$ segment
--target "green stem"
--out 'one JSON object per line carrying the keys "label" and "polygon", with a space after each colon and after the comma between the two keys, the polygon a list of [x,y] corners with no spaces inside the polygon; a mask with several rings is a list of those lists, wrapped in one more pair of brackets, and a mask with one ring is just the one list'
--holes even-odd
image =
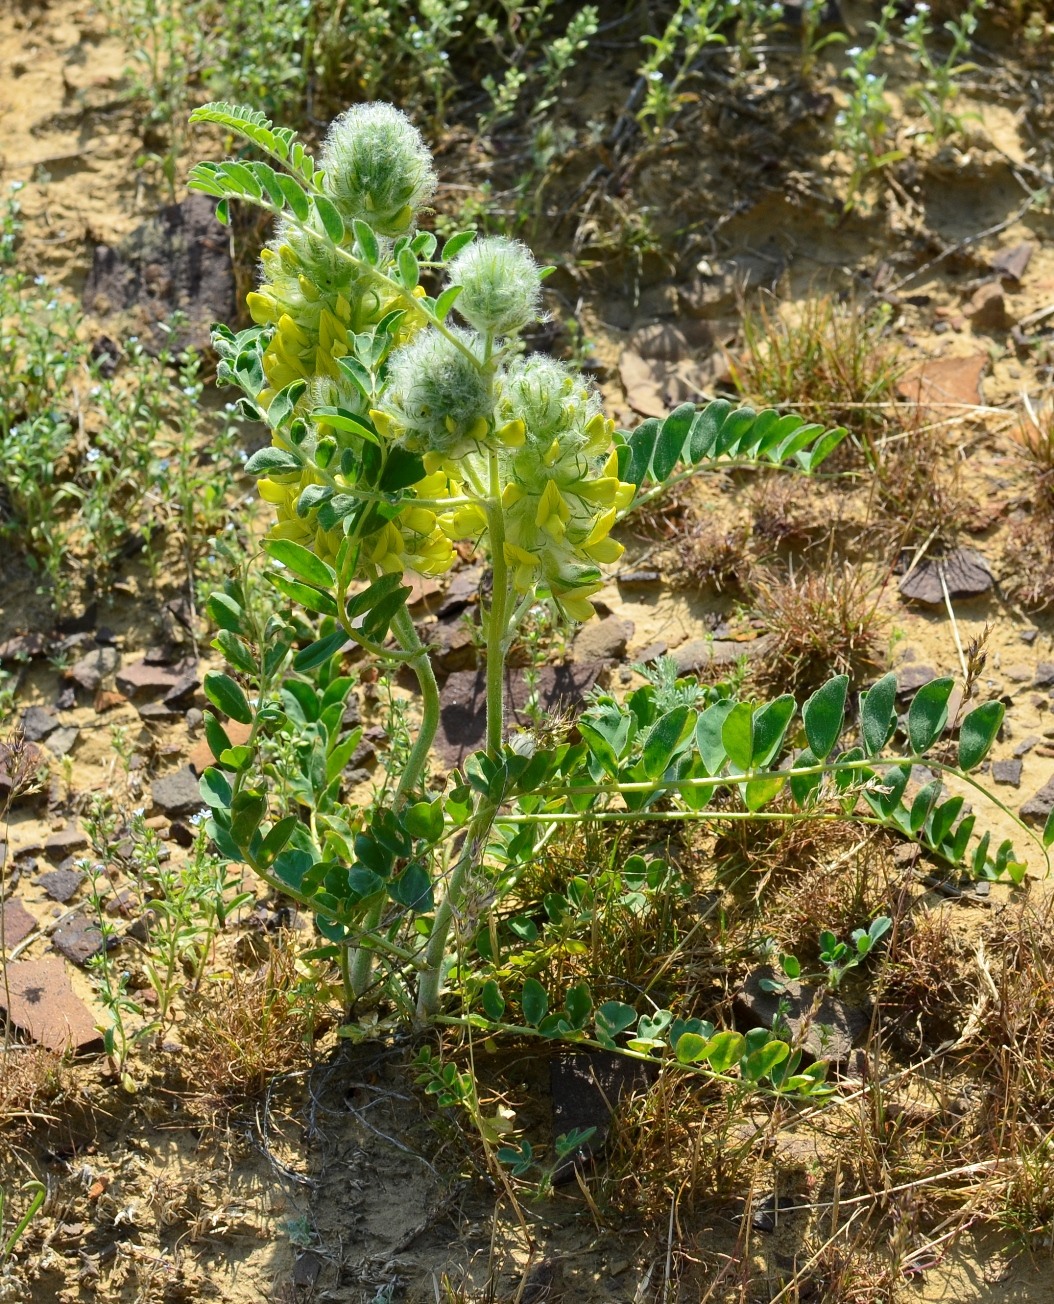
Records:
{"label": "green stem", "polygon": [[465,879],[474,867],[480,863],[498,808],[496,803],[483,801],[477,810],[467,832],[463,849],[451,873],[444,898],[437,909],[432,929],[424,955],[424,967],[419,981],[417,1013],[421,1022],[433,1019],[439,1008],[439,993],[449,934],[455,912],[463,903]]}
{"label": "green stem", "polygon": [[[398,811],[422,780],[440,720],[439,690],[427,648],[422,643],[404,605],[392,621],[392,627],[405,652],[412,654],[410,662],[417,675],[422,695],[422,716],[419,731],[394,794],[393,809]],[[350,957],[348,972],[351,995],[355,998],[361,997],[369,985],[373,959],[373,949],[357,943],[349,947]],[[369,908],[363,921],[362,932],[367,936],[374,934],[381,923],[387,898],[382,893]]]}
{"label": "green stem", "polygon": [[392,627],[405,652],[412,654],[411,664],[418,678],[422,696],[422,714],[419,732],[396,790],[394,805],[396,811],[422,780],[440,720],[440,705],[438,685],[427,649],[420,639],[407,610],[403,605],[392,622]]}
{"label": "green stem", "polygon": [[492,574],[492,601],[488,616],[486,668],[486,733],[487,753],[495,758],[501,750],[504,733],[504,678],[507,628],[509,619],[509,574],[504,552],[505,536],[497,455],[490,453],[490,497],[486,508],[490,535]]}

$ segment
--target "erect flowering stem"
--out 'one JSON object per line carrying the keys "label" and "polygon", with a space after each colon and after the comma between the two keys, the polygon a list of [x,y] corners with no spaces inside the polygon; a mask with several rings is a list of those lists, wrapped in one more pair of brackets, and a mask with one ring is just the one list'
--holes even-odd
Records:
{"label": "erect flowering stem", "polygon": [[426,1021],[433,1019],[439,1009],[439,995],[448,938],[455,914],[464,900],[465,881],[474,868],[481,863],[499,804],[484,798],[478,807],[466,833],[461,852],[451,872],[445,895],[436,912],[432,929],[424,955],[424,967],[419,980],[417,1010],[419,1020]]}
{"label": "erect flowering stem", "polygon": [[492,580],[492,597],[488,616],[486,670],[486,741],[488,754],[495,758],[500,751],[504,734],[504,679],[509,598],[509,573],[504,551],[505,535],[497,454],[490,454],[490,494],[486,507],[491,546]]}
{"label": "erect flowering stem", "polygon": [[[393,620],[392,627],[404,651],[413,654],[410,663],[417,674],[422,696],[422,716],[417,738],[412,748],[393,798],[393,808],[398,811],[422,780],[440,719],[439,689],[427,649],[422,643],[404,605]],[[349,947],[348,983],[351,995],[356,998],[364,994],[369,982],[373,956],[372,949],[357,943]],[[379,928],[387,900],[385,893],[379,893],[376,900],[370,905],[362,921],[362,936],[371,936]]]}
{"label": "erect flowering stem", "polygon": [[416,673],[422,694],[422,716],[417,738],[412,748],[395,793],[394,808],[398,809],[421,782],[440,720],[440,702],[438,685],[427,649],[421,641],[405,606],[402,606],[392,622],[392,627],[404,651],[413,654],[410,664]]}
{"label": "erect flowering stem", "polygon": [[[504,735],[504,678],[510,610],[510,578],[504,550],[505,537],[498,458],[492,451],[489,460],[489,494],[484,503],[490,536],[492,572],[492,598],[487,620],[486,699],[486,743],[488,755],[495,757],[500,753]],[[484,798],[478,807],[467,832],[462,850],[451,872],[444,897],[436,912],[425,955],[418,991],[418,1017],[423,1020],[432,1019],[439,1007],[439,994],[449,934],[455,914],[463,904],[466,878],[481,862],[499,804]]]}

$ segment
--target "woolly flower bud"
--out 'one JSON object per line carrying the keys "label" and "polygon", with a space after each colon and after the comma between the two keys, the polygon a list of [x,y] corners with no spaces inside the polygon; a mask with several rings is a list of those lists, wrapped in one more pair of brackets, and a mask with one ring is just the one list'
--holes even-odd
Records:
{"label": "woolly flower bud", "polygon": [[[502,414],[510,419],[519,418],[524,422],[528,439],[532,444],[546,448],[557,438],[563,446],[567,443],[569,432],[583,428],[600,408],[599,399],[578,376],[563,364],[545,355],[535,354],[513,363],[506,374],[502,388]],[[584,442],[584,437],[571,442]]]}
{"label": "woolly flower bud", "polygon": [[539,269],[531,253],[523,244],[501,237],[492,237],[474,242],[451,262],[449,273],[452,282],[464,287],[456,302],[457,312],[480,332],[507,335],[538,319],[541,291]]}
{"label": "woolly flower bud", "polygon": [[388,382],[380,406],[397,427],[401,427],[409,445],[419,450],[457,457],[468,443],[481,441],[488,432],[494,404],[490,381],[476,361],[481,341],[470,331],[453,332],[463,348],[431,328],[418,335],[411,343],[395,351],[389,359]]}
{"label": "woolly flower bud", "polygon": [[332,123],[320,157],[325,173],[323,188],[348,224],[356,218],[365,221],[381,235],[393,237],[405,232],[412,224],[418,210],[432,197],[436,183],[431,154],[421,135],[405,114],[386,103],[355,105]]}

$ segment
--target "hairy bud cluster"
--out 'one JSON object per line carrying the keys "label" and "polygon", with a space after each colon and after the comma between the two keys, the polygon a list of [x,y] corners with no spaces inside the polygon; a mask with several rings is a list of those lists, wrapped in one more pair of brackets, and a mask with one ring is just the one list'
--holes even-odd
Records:
{"label": "hairy bud cluster", "polygon": [[[300,449],[300,468],[274,471],[260,481],[260,493],[277,511],[271,535],[305,545],[332,562],[349,528],[362,529],[355,555],[366,572],[441,574],[454,564],[456,542],[484,540],[500,514],[504,568],[516,593],[549,593],[571,619],[584,620],[594,612],[588,598],[600,587],[600,565],[614,561],[623,550],[609,532],[635,490],[619,480],[612,423],[604,418],[597,394],[580,375],[546,356],[517,357],[509,341],[540,315],[541,272],[528,248],[501,237],[476,240],[447,266],[448,285],[460,287],[454,306],[467,327],[449,326],[413,309],[399,276],[363,263],[350,233],[342,250],[311,220],[285,221],[261,257],[263,280],[247,300],[254,321],[267,332],[260,338],[265,388],[253,397],[266,409],[276,394],[298,379],[309,383],[293,414],[286,413],[273,439],[278,448]],[[435,178],[428,149],[405,115],[385,104],[354,107],[333,124],[323,150],[324,190],[348,227],[358,218],[388,240],[410,232],[420,206],[433,194]],[[383,469],[395,455],[421,457],[423,476],[408,487],[400,475],[393,491]],[[375,330],[395,308],[403,313],[396,336],[383,335],[381,351],[372,350]],[[383,504],[350,513],[334,504]]]}
{"label": "hairy bud cluster", "polygon": [[541,284],[540,270],[531,253],[523,244],[501,237],[492,237],[475,242],[455,258],[448,269],[451,282],[462,287],[456,303],[457,312],[480,333],[498,336],[513,334],[538,319],[540,314]]}
{"label": "hairy bud cluster", "polygon": [[491,382],[482,358],[482,341],[470,331],[454,330],[450,339],[433,329],[421,332],[412,342],[394,352],[390,359],[383,412],[413,450],[457,458],[486,438],[494,405]]}
{"label": "hairy bud cluster", "polygon": [[365,221],[380,235],[393,238],[411,229],[420,208],[430,200],[437,185],[430,152],[420,133],[404,113],[385,103],[354,105],[331,125],[320,158],[325,172],[324,189],[349,228],[353,220]]}

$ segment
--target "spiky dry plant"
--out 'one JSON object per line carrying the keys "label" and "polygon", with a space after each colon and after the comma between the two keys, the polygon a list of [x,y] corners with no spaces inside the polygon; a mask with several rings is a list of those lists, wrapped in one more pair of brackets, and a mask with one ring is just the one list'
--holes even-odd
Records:
{"label": "spiky dry plant", "polygon": [[758,572],[754,579],[753,614],[765,632],[766,640],[758,677],[784,691],[800,695],[811,691],[835,674],[848,674],[853,682],[861,683],[883,667],[886,621],[878,606],[887,578],[862,565],[836,561],[830,554],[823,566],[782,573],[773,569]]}

